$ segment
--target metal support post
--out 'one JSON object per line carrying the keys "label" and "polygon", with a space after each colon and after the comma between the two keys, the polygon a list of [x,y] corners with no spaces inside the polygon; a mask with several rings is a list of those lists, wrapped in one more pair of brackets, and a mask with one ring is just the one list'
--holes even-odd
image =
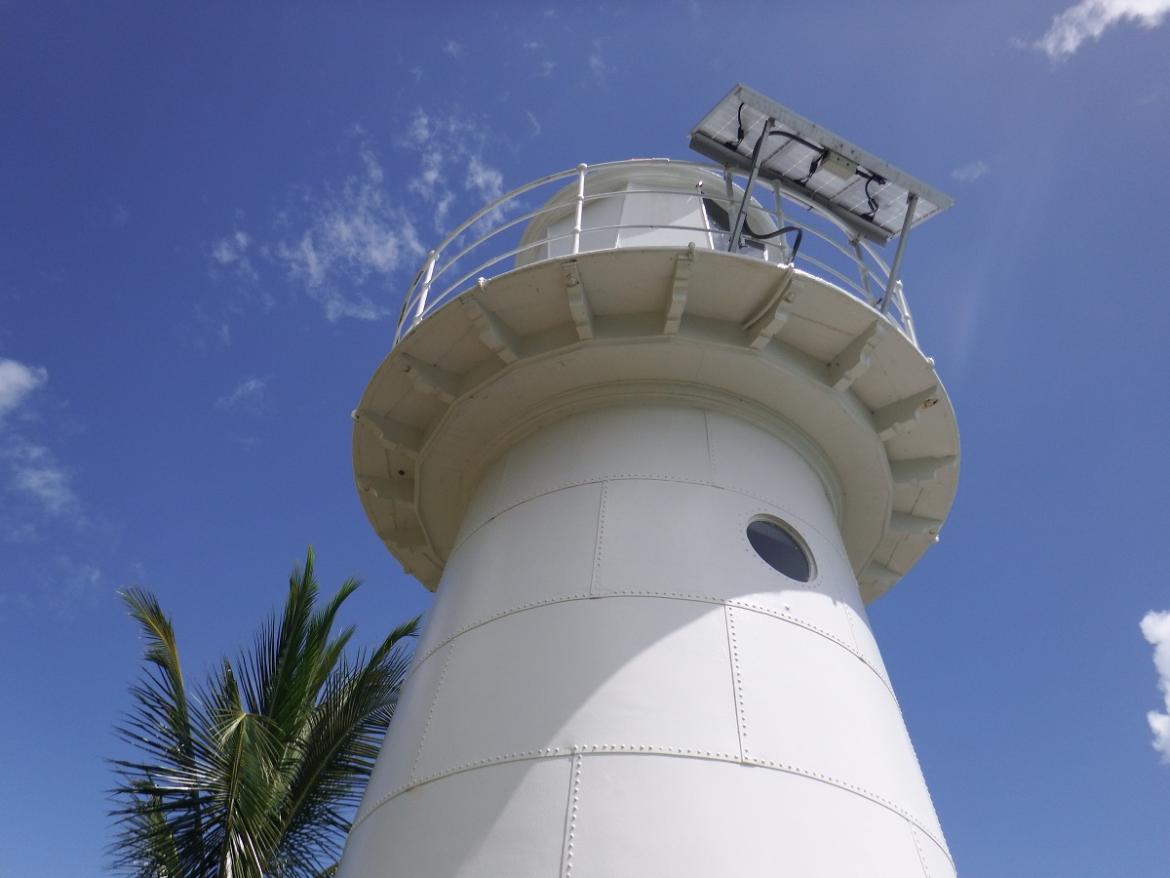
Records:
{"label": "metal support post", "polygon": [[910,193],[907,198],[907,208],[895,255],[892,263],[886,289],[881,302],[881,314],[887,313],[899,275],[903,255],[909,231],[912,224],[918,199],[918,194]]}
{"label": "metal support post", "polygon": [[773,118],[769,117],[764,124],[762,132],[753,149],[752,158],[752,167],[744,188],[744,194],[731,233],[729,244],[729,252],[735,252],[739,249],[739,245],[746,214],[747,203],[751,196],[751,192],[758,175],[759,165],[763,144],[770,132],[775,121]]}
{"label": "metal support post", "polygon": [[849,239],[855,253],[859,270],[860,278],[864,290],[867,297],[868,303],[872,305],[875,301],[870,281],[870,273],[864,261],[864,252],[860,243],[860,238],[855,235]]}
{"label": "metal support post", "polygon": [[[774,180],[772,188],[774,196],[775,212],[777,224],[777,228],[783,228],[785,224],[781,191],[780,183]],[[786,264],[791,263],[790,251],[785,238],[781,235],[778,245],[781,261]]]}
{"label": "metal support post", "polygon": [[583,163],[578,165],[578,180],[577,193],[573,231],[572,254],[577,255],[580,251],[580,243],[583,219],[583,212],[587,166]]}
{"label": "metal support post", "polygon": [[428,253],[427,261],[425,265],[418,303],[415,310],[414,323],[422,319],[425,311],[430,287],[437,258],[437,251],[433,250]]}

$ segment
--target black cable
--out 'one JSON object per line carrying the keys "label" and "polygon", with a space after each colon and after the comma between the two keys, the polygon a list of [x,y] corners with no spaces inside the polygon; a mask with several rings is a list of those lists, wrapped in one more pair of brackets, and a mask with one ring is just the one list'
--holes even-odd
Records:
{"label": "black cable", "polygon": [[745,103],[740,102],[737,112],[737,120],[738,124],[737,139],[734,141],[726,141],[723,145],[737,152],[739,147],[742,143],[746,133],[743,126],[742,113]]}
{"label": "black cable", "polygon": [[855,173],[866,180],[864,191],[868,206],[870,209],[868,214],[864,215],[866,219],[868,219],[872,221],[880,207],[875,195],[870,193],[870,185],[875,183],[880,186],[884,186],[888,181],[883,177],[879,175],[864,171],[859,168]]}
{"label": "black cable", "polygon": [[768,241],[781,235],[791,232],[797,232],[796,240],[792,241],[792,259],[796,261],[797,255],[800,251],[800,241],[804,241],[804,229],[799,226],[786,226],[783,228],[778,228],[775,232],[771,232],[761,235],[751,234],[750,228],[748,236],[753,240],[760,241]]}

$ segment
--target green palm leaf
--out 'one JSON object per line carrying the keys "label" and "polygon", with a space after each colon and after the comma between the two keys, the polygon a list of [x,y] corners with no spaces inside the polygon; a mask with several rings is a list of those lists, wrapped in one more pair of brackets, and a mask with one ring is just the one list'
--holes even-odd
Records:
{"label": "green palm leaf", "polygon": [[266,876],[332,877],[343,840],[388,728],[409,663],[409,644],[417,630],[417,618],[397,627],[369,654],[347,652],[354,629],[334,630],[338,610],[360,584],[349,579],[320,607],[311,548],[303,569],[293,569],[284,608],[259,627],[250,650],[221,665],[193,694],[184,681],[173,626],[151,593],[129,589],[122,596],[146,641],[144,674],[130,690],[133,706],[117,731],[139,756],[114,761],[118,779],[114,792],[117,839],[114,848],[115,865],[128,875],[155,878],[255,878]]}

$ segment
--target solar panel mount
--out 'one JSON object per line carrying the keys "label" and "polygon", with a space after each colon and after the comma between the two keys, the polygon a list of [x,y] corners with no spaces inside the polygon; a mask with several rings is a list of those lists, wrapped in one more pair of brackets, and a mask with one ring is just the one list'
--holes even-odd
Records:
{"label": "solar panel mount", "polygon": [[690,147],[704,156],[754,179],[776,183],[788,194],[823,209],[859,235],[882,245],[953,205],[952,198],[746,86],[738,84],[690,131]]}

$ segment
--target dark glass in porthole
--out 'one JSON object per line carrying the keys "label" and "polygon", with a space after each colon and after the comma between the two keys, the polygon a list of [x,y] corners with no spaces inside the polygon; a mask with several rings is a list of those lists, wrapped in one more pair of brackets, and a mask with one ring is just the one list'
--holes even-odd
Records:
{"label": "dark glass in porthole", "polygon": [[778,524],[765,519],[753,521],[747,526],[747,537],[754,550],[769,566],[788,577],[801,582],[808,582],[811,576],[811,565],[808,555],[793,534]]}

